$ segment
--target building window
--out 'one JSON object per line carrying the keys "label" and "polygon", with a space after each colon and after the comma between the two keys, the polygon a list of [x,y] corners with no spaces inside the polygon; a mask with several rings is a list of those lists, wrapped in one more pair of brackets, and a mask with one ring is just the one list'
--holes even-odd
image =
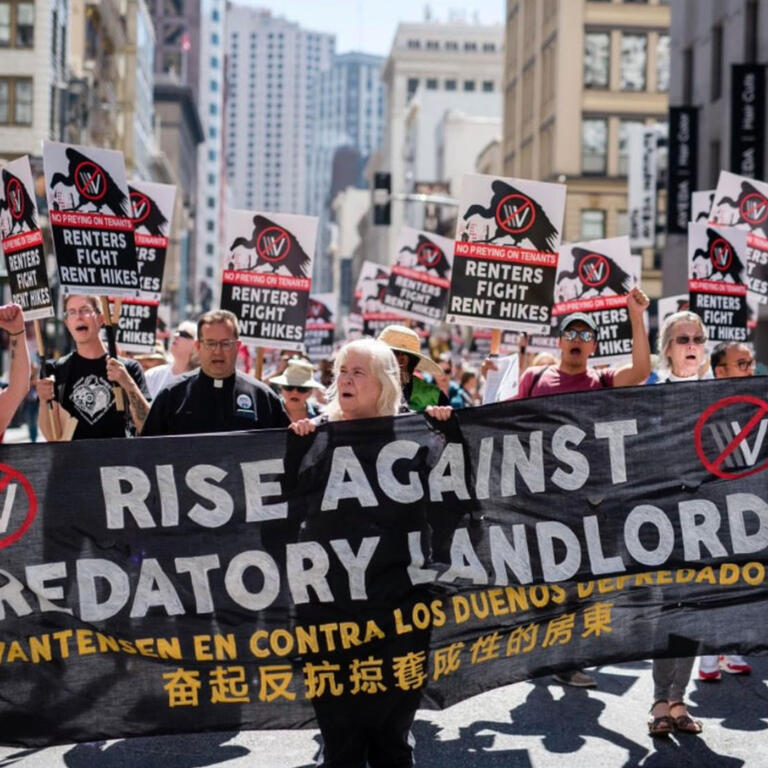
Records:
{"label": "building window", "polygon": [[627,210],[617,211],[616,218],[616,237],[624,236],[629,234],[629,220]]}
{"label": "building window", "polygon": [[468,41],[464,43],[464,50],[467,51],[476,51],[477,49],[477,44],[474,42]]}
{"label": "building window", "polygon": [[409,39],[407,42],[407,47],[410,49],[420,49],[421,45],[421,41],[417,39]]}
{"label": "building window", "polygon": [[426,90],[438,90],[438,80],[435,78],[428,78],[426,81]]}
{"label": "building window", "polygon": [[646,86],[647,36],[642,34],[623,34],[621,42],[621,80],[620,85],[622,91],[644,91]]}
{"label": "building window", "polygon": [[215,252],[214,245],[210,243],[209,243],[207,244],[206,245],[206,254],[213,256]]}
{"label": "building window", "polygon": [[457,90],[457,81],[454,79],[446,79],[445,82],[445,91],[453,91]]}
{"label": "building window", "polygon": [[629,137],[632,126],[642,126],[645,124],[641,121],[631,120],[622,120],[619,122],[618,147],[619,154],[618,159],[618,172],[620,176],[626,176],[628,173],[629,159]]}
{"label": "building window", "polygon": [[496,50],[496,44],[492,42],[487,42],[483,44],[483,51],[486,52],[495,52]]}
{"label": "building window", "polygon": [[445,49],[447,50],[451,50],[455,51],[459,49],[459,47],[458,42],[454,41],[446,41],[445,44]]}
{"label": "building window", "polygon": [[493,92],[494,90],[494,82],[491,80],[487,80],[482,82],[482,88],[483,92]]}
{"label": "building window", "polygon": [[465,80],[463,83],[463,90],[466,92],[471,92],[475,90],[475,81],[471,80]]}
{"label": "building window", "polygon": [[32,125],[32,78],[18,78],[0,77],[0,124],[11,125]]}
{"label": "building window", "polygon": [[581,240],[590,240],[601,239],[605,237],[605,211],[597,209],[582,209],[581,214]]}
{"label": "building window", "polygon": [[208,174],[207,176],[207,180],[209,185],[215,185],[216,181],[216,178],[214,174]]}
{"label": "building window", "polygon": [[34,44],[34,3],[27,1],[22,2],[18,0],[0,0],[0,47],[31,48]]}
{"label": "building window", "polygon": [[607,88],[609,84],[610,60],[610,37],[608,33],[586,33],[585,37],[584,60],[584,88]]}
{"label": "building window", "polygon": [[419,78],[408,78],[407,83],[407,100],[410,100],[413,96],[418,88],[419,82]]}
{"label": "building window", "polygon": [[209,150],[208,154],[208,158],[210,162],[216,162],[217,158],[216,151],[214,150]]}
{"label": "building window", "polygon": [[693,74],[694,54],[693,47],[688,47],[683,52],[683,103],[689,106],[692,102],[693,90]]}
{"label": "building window", "polygon": [[211,68],[215,69],[218,68],[219,63],[218,58],[219,57],[213,56],[212,56],[210,60],[210,64]]}
{"label": "building window", "polygon": [[426,48],[430,50],[439,50],[439,42],[434,40],[428,40],[426,43]]}
{"label": "building window", "polygon": [[715,101],[721,98],[722,92],[722,79],[723,69],[722,65],[723,53],[723,30],[722,26],[718,25],[712,28],[712,47],[711,76],[711,101]]}
{"label": "building window", "polygon": [[656,58],[656,71],[657,91],[662,92],[668,92],[670,80],[670,39],[669,35],[660,35],[658,39]]}
{"label": "building window", "polygon": [[215,222],[212,220],[208,220],[206,223],[206,227],[207,231],[212,232],[214,231],[215,227]]}
{"label": "building window", "polygon": [[583,119],[582,124],[582,173],[587,174],[605,174],[606,170],[607,142],[607,119]]}
{"label": "building window", "polygon": [[718,182],[721,166],[721,144],[719,140],[710,141],[710,185],[712,189],[716,188]]}
{"label": "building window", "polygon": [[745,10],[745,33],[746,37],[745,42],[745,63],[754,63],[757,59],[757,53],[758,47],[757,42],[758,28],[758,4],[757,0],[748,0]]}

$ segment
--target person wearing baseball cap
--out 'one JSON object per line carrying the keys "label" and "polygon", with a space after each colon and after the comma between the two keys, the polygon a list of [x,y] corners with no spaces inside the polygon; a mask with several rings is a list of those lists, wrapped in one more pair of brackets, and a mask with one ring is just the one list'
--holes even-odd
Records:
{"label": "person wearing baseball cap", "polygon": [[[589,358],[596,352],[599,328],[594,315],[578,312],[565,316],[560,323],[558,345],[561,354],[558,365],[534,366],[526,370],[520,380],[517,399],[542,395],[638,385],[644,383],[651,371],[649,342],[642,316],[649,303],[648,296],[636,285],[627,296],[627,308],[632,330],[632,362],[618,369],[607,368],[599,370],[589,367]],[[578,669],[554,674],[554,679],[562,684],[578,687],[595,687],[596,683],[593,677]]]}
{"label": "person wearing baseball cap", "polygon": [[431,405],[448,406],[450,402],[445,394],[436,386],[413,374],[417,371],[434,376],[441,376],[443,372],[442,368],[428,357],[421,354],[419,337],[413,329],[400,325],[389,325],[382,330],[378,338],[392,349],[399,364],[404,405],[411,410],[421,412]]}

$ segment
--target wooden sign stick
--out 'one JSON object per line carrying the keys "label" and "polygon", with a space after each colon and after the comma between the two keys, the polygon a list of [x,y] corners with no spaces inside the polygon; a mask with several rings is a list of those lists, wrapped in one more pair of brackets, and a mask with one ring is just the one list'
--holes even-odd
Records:
{"label": "wooden sign stick", "polygon": [[490,356],[498,356],[501,344],[502,337],[502,333],[501,329],[495,328],[492,331],[490,346]]}
{"label": "wooden sign stick", "polygon": [[254,370],[256,379],[261,381],[263,372],[263,364],[264,352],[263,348],[260,346],[256,348],[256,357]]}
{"label": "wooden sign stick", "polygon": [[[117,353],[115,329],[110,311],[108,298],[102,295],[101,300],[102,310],[105,321],[105,327],[107,336],[108,350],[110,356],[117,359],[118,355]],[[116,410],[121,412],[125,410],[125,407],[122,389],[115,383],[112,388],[114,393]]]}

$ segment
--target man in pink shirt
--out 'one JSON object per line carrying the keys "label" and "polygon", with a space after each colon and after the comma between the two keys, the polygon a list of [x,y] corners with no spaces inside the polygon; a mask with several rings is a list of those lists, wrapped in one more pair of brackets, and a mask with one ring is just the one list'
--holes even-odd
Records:
{"label": "man in pink shirt", "polygon": [[[639,287],[635,286],[628,296],[627,304],[633,336],[632,353],[632,362],[618,369],[608,369],[597,370],[588,366],[589,359],[597,349],[598,326],[593,316],[582,313],[575,313],[567,316],[561,321],[558,343],[561,355],[558,365],[533,367],[526,370],[520,380],[517,398],[637,385],[642,384],[650,374],[650,350],[648,338],[643,321],[643,314],[649,303],[649,299]],[[563,684],[579,687],[594,687],[596,683],[594,678],[580,670],[572,670],[554,675],[555,680]]]}

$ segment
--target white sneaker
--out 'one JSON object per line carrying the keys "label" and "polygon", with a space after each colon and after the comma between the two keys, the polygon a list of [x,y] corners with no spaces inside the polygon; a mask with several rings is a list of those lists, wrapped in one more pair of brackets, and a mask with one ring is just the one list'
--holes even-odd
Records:
{"label": "white sneaker", "polygon": [[741,656],[737,654],[732,654],[719,657],[719,667],[723,670],[731,674],[738,675],[749,675],[752,671],[751,665]]}
{"label": "white sneaker", "polygon": [[719,657],[715,655],[700,656],[699,675],[699,679],[706,682],[715,682],[721,680],[721,673],[719,665]]}

